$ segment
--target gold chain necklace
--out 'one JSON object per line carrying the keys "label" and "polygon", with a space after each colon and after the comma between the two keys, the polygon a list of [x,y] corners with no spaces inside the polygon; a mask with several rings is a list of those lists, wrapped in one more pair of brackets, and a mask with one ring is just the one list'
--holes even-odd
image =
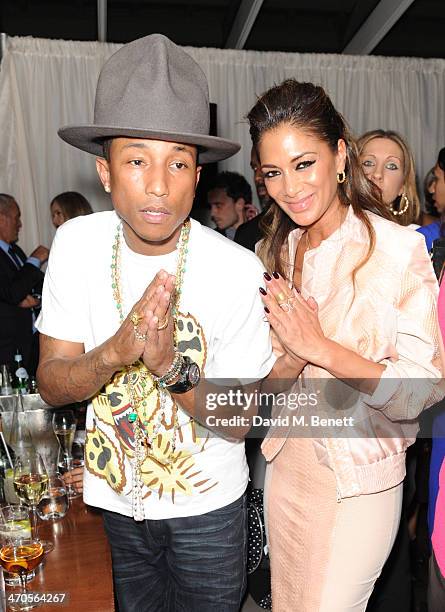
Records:
{"label": "gold chain necklace", "polygon": [[[151,450],[155,440],[161,429],[165,417],[167,398],[167,393],[163,388],[158,388],[155,382],[146,390],[149,373],[143,364],[137,363],[126,367],[127,373],[127,390],[131,403],[132,412],[128,416],[129,422],[133,424],[134,442],[134,457],[132,463],[133,487],[133,513],[135,520],[144,520],[144,513],[142,494],[142,487],[141,466],[147,455],[153,454]],[[177,319],[179,312],[188,248],[188,243],[191,223],[188,218],[182,226],[177,245],[178,256],[176,271],[176,277],[172,313],[174,324],[174,346],[177,347]],[[113,247],[111,269],[111,282],[114,301],[118,312],[121,326],[124,321],[123,297],[121,287],[121,243],[123,235],[122,223],[118,224]],[[156,412],[151,436],[145,428],[148,424],[146,412],[147,400],[150,394],[157,389],[159,394],[159,407]],[[176,402],[172,404],[173,432],[169,456],[165,462],[155,459],[166,466],[171,464],[176,448],[176,440],[179,427]],[[135,383],[139,378],[142,389],[142,394],[137,396]],[[144,417],[142,421],[139,415],[143,411]]]}

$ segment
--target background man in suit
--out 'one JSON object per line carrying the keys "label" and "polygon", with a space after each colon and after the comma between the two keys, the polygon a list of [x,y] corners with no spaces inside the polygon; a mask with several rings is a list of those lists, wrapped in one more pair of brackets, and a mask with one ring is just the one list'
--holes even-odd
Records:
{"label": "background man in suit", "polygon": [[243,176],[234,172],[225,171],[218,174],[212,187],[208,193],[208,202],[211,213],[211,217],[216,226],[217,230],[228,238],[233,240],[237,228],[247,220],[247,208],[252,202],[252,190],[249,184]]}
{"label": "background man in suit", "polygon": [[40,305],[40,299],[34,296],[40,295],[44,276],[40,269],[41,264],[47,260],[49,252],[45,246],[38,246],[28,258],[16,243],[22,223],[20,209],[14,198],[7,194],[0,194],[0,363],[5,363],[13,367],[15,353],[18,348],[21,352],[24,364],[30,375],[35,375],[38,359],[38,339],[33,327],[34,309]]}

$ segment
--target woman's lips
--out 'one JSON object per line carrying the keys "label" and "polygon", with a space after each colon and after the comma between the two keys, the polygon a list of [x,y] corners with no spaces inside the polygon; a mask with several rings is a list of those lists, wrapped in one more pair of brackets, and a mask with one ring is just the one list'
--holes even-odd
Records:
{"label": "woman's lips", "polygon": [[306,210],[310,205],[312,200],[313,194],[311,194],[303,198],[296,201],[287,201],[286,203],[290,210],[295,213],[302,212]]}

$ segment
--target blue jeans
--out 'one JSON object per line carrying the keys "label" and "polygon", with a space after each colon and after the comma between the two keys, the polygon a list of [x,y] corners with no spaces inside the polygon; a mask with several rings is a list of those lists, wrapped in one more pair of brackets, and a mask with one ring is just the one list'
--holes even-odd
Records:
{"label": "blue jeans", "polygon": [[137,522],[132,518],[108,511],[103,511],[104,523],[111,548],[115,589],[120,612],[239,612],[246,584],[247,526],[246,499],[245,493],[241,498],[223,508],[201,515],[196,516]]}

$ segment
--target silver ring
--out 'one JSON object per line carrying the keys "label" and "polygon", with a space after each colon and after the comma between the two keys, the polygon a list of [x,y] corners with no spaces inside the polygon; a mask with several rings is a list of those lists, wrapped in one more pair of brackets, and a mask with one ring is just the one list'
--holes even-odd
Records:
{"label": "silver ring", "polygon": [[134,331],[135,338],[139,341],[143,341],[145,342],[147,338],[147,334],[143,334],[139,332],[137,328],[135,326]]}
{"label": "silver ring", "polygon": [[296,297],[290,296],[285,302],[281,302],[279,305],[281,309],[285,312],[290,312],[295,309],[294,308],[292,302],[296,301]]}

